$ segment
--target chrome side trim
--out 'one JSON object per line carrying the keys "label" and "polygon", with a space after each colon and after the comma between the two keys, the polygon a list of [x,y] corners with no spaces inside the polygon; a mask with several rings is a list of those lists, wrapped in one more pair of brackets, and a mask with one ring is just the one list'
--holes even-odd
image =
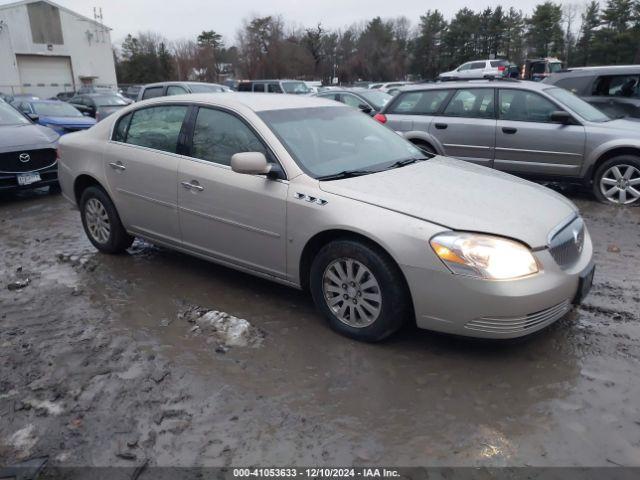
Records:
{"label": "chrome side trim", "polygon": [[443,144],[444,147],[465,148],[475,149],[484,150],[491,150],[494,148],[492,147],[475,145],[461,144]]}
{"label": "chrome side trim", "polygon": [[175,211],[178,205],[174,204],[160,200],[143,195],[119,188],[115,188],[117,192],[147,201],[151,203],[157,204],[171,209]]}
{"label": "chrome side trim", "polygon": [[524,153],[543,154],[547,154],[563,156],[570,156],[583,157],[583,154],[567,152],[549,151],[537,150],[523,149],[500,147],[495,147],[495,151],[516,152]]}
{"label": "chrome side trim", "polygon": [[273,232],[237,222],[227,219],[219,217],[213,215],[179,206],[178,209],[185,212],[208,219],[250,231],[268,236],[275,238],[279,238],[282,236],[276,232]]}

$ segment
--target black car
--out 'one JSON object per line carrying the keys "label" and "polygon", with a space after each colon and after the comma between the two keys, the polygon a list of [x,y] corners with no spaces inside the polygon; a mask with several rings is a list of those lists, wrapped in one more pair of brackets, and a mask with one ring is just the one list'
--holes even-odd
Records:
{"label": "black car", "polygon": [[393,96],[386,93],[376,90],[361,88],[350,88],[352,89],[329,90],[318,93],[317,97],[335,100],[357,109],[372,116],[378,113],[389,101]]}
{"label": "black car", "polygon": [[564,88],[574,93],[601,110],[612,118],[625,117],[633,117],[640,118],[640,65],[634,66],[612,66],[573,68],[556,73],[547,78],[544,82]]}
{"label": "black car", "polygon": [[56,147],[59,136],[51,129],[35,124],[23,114],[5,102],[0,102],[0,191],[5,191],[50,186],[57,190],[58,183]]}
{"label": "black car", "polygon": [[63,92],[60,92],[54,97],[51,99],[56,99],[62,101],[67,102],[76,95],[76,93],[72,91],[67,91]]}
{"label": "black car", "polygon": [[68,101],[72,105],[85,115],[95,118],[97,122],[105,118],[116,111],[127,106],[129,102],[119,95],[114,93],[92,93],[76,95]]}

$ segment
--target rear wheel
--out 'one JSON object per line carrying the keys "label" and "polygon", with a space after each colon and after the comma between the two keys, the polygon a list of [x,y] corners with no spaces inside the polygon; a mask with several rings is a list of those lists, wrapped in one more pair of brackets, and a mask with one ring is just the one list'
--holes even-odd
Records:
{"label": "rear wheel", "polygon": [[640,158],[629,155],[624,155],[609,159],[599,166],[594,176],[593,188],[595,196],[602,202],[620,205],[635,205],[640,204]]}
{"label": "rear wheel", "polygon": [[81,216],[84,229],[86,234],[93,245],[99,250],[103,252],[112,254],[121,253],[131,246],[133,241],[133,237],[129,235],[123,227],[115,207],[108,195],[102,188],[95,186],[90,186],[82,193],[80,202]]}
{"label": "rear wheel", "polygon": [[310,282],[311,291],[316,305],[326,318],[332,328],[342,334],[358,340],[369,341],[379,341],[390,335],[401,327],[410,312],[408,296],[402,276],[397,266],[388,256],[361,242],[350,240],[340,240],[329,243],[321,249],[312,263]]}

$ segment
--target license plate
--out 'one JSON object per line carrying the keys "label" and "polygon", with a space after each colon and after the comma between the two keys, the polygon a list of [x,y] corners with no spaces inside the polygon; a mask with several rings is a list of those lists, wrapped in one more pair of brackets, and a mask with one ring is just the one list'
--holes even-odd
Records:
{"label": "license plate", "polygon": [[17,175],[17,180],[19,185],[22,186],[28,185],[41,181],[41,179],[40,174],[36,172],[31,172],[33,173],[29,173],[21,174]]}
{"label": "license plate", "polygon": [[580,304],[588,294],[591,289],[592,288],[595,270],[595,264],[588,271],[580,276],[579,281],[578,290],[575,297],[573,301],[574,304]]}

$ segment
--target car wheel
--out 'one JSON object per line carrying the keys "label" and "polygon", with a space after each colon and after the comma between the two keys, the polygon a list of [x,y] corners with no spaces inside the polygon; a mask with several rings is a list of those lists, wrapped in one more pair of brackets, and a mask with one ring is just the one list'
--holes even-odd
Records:
{"label": "car wheel", "polygon": [[593,187],[595,196],[602,202],[620,205],[625,205],[640,204],[640,158],[629,155],[624,155],[609,159],[599,166],[594,176]]}
{"label": "car wheel", "polygon": [[95,186],[91,186],[84,190],[81,196],[80,205],[82,222],[85,232],[91,242],[99,251],[112,254],[124,252],[133,243],[133,237],[129,235],[123,227],[116,209],[113,203],[106,192],[102,188]]}
{"label": "car wheel", "polygon": [[346,240],[338,240],[330,243],[323,247],[313,260],[310,275],[310,287],[315,304],[324,315],[333,329],[344,335],[359,340],[372,342],[381,340],[393,333],[401,327],[408,315],[410,302],[401,273],[393,261],[385,254],[358,241]]}

